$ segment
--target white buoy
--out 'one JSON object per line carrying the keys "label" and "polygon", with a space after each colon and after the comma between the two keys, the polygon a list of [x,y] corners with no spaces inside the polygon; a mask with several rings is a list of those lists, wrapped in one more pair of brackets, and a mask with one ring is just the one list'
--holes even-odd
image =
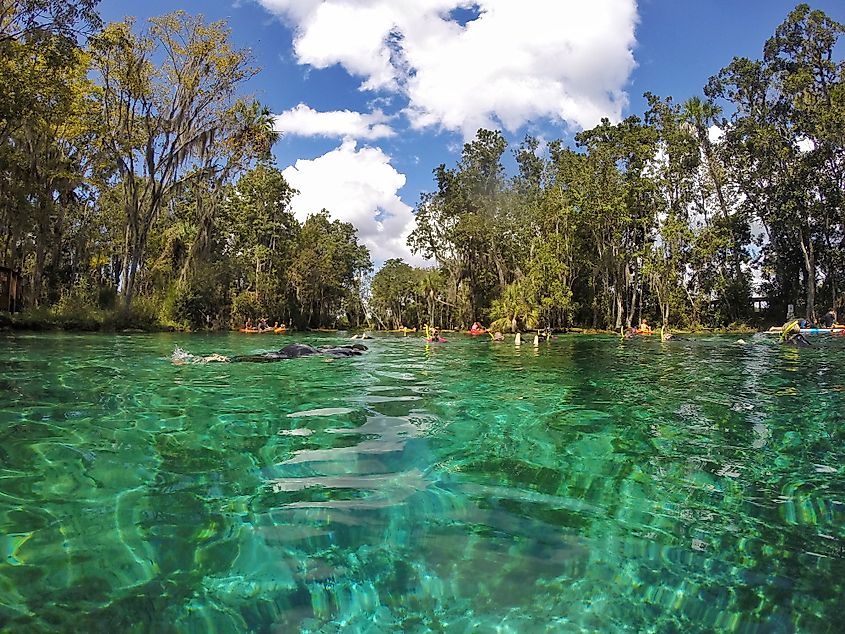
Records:
{"label": "white buoy", "polygon": [[521,333],[517,332],[515,336],[515,344],[516,346],[520,346],[521,344]]}

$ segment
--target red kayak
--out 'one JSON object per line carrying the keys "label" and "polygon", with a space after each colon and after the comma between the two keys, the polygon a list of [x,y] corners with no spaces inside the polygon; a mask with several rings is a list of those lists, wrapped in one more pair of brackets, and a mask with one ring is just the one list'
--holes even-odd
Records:
{"label": "red kayak", "polygon": [[487,334],[487,330],[485,329],[477,329],[475,330],[470,330],[466,331],[466,334],[473,336],[475,336]]}

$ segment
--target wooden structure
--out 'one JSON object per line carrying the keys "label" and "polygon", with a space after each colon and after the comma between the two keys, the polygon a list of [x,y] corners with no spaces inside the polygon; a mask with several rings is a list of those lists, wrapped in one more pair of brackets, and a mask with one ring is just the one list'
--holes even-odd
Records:
{"label": "wooden structure", "polygon": [[767,297],[752,297],[751,299],[753,307],[753,312],[758,313],[763,312],[769,308],[769,301]]}
{"label": "wooden structure", "polygon": [[0,311],[16,312],[22,309],[22,301],[23,279],[20,273],[9,268],[0,266]]}

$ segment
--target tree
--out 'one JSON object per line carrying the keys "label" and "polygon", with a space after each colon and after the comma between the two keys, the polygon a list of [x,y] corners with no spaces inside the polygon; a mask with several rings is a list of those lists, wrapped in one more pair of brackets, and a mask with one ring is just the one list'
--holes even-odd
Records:
{"label": "tree", "polygon": [[692,237],[690,229],[689,209],[693,196],[694,179],[700,160],[700,153],[696,139],[683,119],[681,108],[669,98],[662,100],[654,95],[646,93],[650,108],[646,115],[646,122],[657,131],[659,152],[652,163],[650,174],[655,186],[655,200],[657,211],[655,222],[655,239],[644,255],[643,273],[648,277],[657,297],[663,326],[669,326],[671,307],[680,311],[686,302],[686,296],[684,292],[686,267],[688,260],[689,243]]}
{"label": "tree", "polygon": [[383,266],[373,277],[371,289],[371,304],[381,323],[391,325],[395,330],[411,324],[419,325],[421,321],[420,288],[420,283],[424,274],[422,270],[413,268],[401,259],[388,259]]}
{"label": "tree", "polygon": [[85,151],[88,139],[83,113],[92,88],[86,77],[88,58],[77,46],[71,34],[97,26],[92,2],[38,2],[0,3],[0,76],[4,77],[5,89],[0,95],[0,224],[4,229],[2,263],[24,269],[29,275],[29,300],[37,306],[44,297],[44,272],[49,267],[56,276],[61,264],[62,245],[68,217],[73,215],[83,194],[82,188],[87,159]]}
{"label": "tree", "polygon": [[842,111],[843,64],[833,62],[833,52],[844,27],[819,11],[811,11],[805,3],[794,9],[765,46],[763,59],[758,61],[736,58],[707,84],[707,95],[731,102],[735,110],[728,125],[725,139],[732,161],[732,172],[744,196],[746,210],[760,218],[768,233],[767,259],[775,264],[776,285],[788,292],[800,285],[786,279],[796,262],[802,271],[807,318],[814,321],[820,256],[826,259],[828,273],[835,277],[842,246],[843,139],[841,117],[838,123],[830,114]]}
{"label": "tree", "polygon": [[255,295],[256,302],[268,314],[273,314],[285,321],[290,316],[287,304],[289,279],[287,273],[299,239],[300,226],[291,212],[290,205],[295,192],[277,169],[266,165],[259,165],[252,170],[244,174],[225,196],[224,211],[224,225],[220,230],[225,232],[226,238],[225,252],[232,261],[234,282],[237,290],[250,289]]}
{"label": "tree", "polygon": [[[641,273],[638,263],[645,253],[646,243],[655,218],[654,187],[647,170],[657,151],[657,132],[633,115],[615,126],[605,119],[594,129],[577,134],[576,140],[588,153],[583,172],[575,175],[576,205],[585,217],[584,227],[589,241],[596,251],[596,264],[591,271],[590,284],[593,296],[592,309],[594,326],[602,322],[618,330],[624,322],[630,326],[641,291]],[[604,318],[600,319],[599,312],[604,312]]]}
{"label": "tree", "polygon": [[548,325],[569,326],[577,308],[572,288],[580,269],[578,258],[578,245],[579,217],[572,188],[575,176],[583,167],[585,156],[563,147],[558,140],[550,144],[551,161],[548,167],[538,162],[535,151],[517,154],[520,170],[520,175],[516,184],[517,191],[525,191],[530,199],[528,217],[532,229],[530,248],[525,262],[526,273],[537,293],[543,321]]}
{"label": "tree", "polygon": [[416,213],[417,227],[409,236],[408,243],[413,252],[435,258],[449,274],[449,301],[457,305],[467,325],[480,316],[479,312],[513,278],[520,241],[516,220],[511,213],[513,208],[506,204],[504,170],[500,160],[507,146],[502,133],[479,129],[475,140],[464,145],[461,161],[455,170],[442,165],[434,170],[438,191],[423,196]]}
{"label": "tree", "polygon": [[298,305],[300,325],[314,327],[323,324],[336,324],[347,309],[352,308],[355,313],[361,314],[360,284],[362,275],[371,270],[372,266],[367,248],[357,242],[357,231],[351,223],[345,223],[338,220],[331,221],[327,209],[309,216],[302,227],[297,248],[288,272],[288,277],[293,287]]}
{"label": "tree", "polygon": [[10,1],[4,0],[0,5],[0,44],[7,41],[25,39],[34,35],[48,33],[58,36],[70,43],[75,43],[77,36],[91,33],[100,27],[101,21],[96,11],[96,6],[100,0],[18,0]]}
{"label": "tree", "polygon": [[[121,279],[124,306],[129,306],[135,289],[136,275],[143,261],[150,230],[167,201],[191,181],[215,176],[230,169],[232,159],[225,151],[248,137],[239,115],[245,109],[235,96],[238,86],[257,71],[249,65],[248,51],[233,49],[228,40],[229,31],[222,22],[208,24],[183,12],[151,19],[147,29],[136,35],[132,20],[111,24],[91,41],[92,63],[99,86],[97,101],[102,122],[97,139],[104,185],[121,188],[126,219]],[[236,152],[234,159],[239,162],[243,157]]]}
{"label": "tree", "polygon": [[490,330],[517,332],[523,326],[528,329],[538,328],[539,322],[539,309],[530,285],[525,281],[520,281],[507,286],[501,297],[493,301],[491,312],[492,321]]}
{"label": "tree", "polygon": [[[683,104],[683,117],[698,142],[701,164],[696,174],[696,190],[692,203],[696,213],[702,218],[702,227],[695,237],[691,258],[693,273],[692,280],[700,303],[715,296],[725,320],[729,323],[747,318],[750,305],[751,285],[747,268],[749,259],[746,247],[751,239],[748,213],[741,205],[736,186],[729,178],[727,167],[730,158],[725,155],[725,143],[714,143],[710,137],[710,128],[720,120],[721,108],[711,100],[692,97]],[[696,300],[691,298],[694,312],[699,319]]]}

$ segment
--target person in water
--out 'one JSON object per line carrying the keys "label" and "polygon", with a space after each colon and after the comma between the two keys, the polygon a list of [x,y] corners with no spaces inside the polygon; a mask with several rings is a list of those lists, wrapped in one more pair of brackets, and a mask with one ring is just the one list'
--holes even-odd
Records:
{"label": "person in water", "polygon": [[504,336],[502,332],[498,331],[496,331],[492,336],[493,341],[499,342],[503,342],[504,340]]}
{"label": "person in water", "polygon": [[780,341],[782,345],[797,347],[811,347],[812,345],[801,332],[799,320],[792,320],[783,326]]}
{"label": "person in water", "polygon": [[831,307],[831,308],[822,318],[822,323],[825,328],[830,328],[837,324],[837,313],[835,307]]}
{"label": "person in water", "polygon": [[171,358],[173,364],[178,365],[201,363],[228,363],[245,362],[264,363],[315,355],[320,355],[336,357],[348,357],[362,355],[368,348],[362,344],[343,345],[333,346],[329,345],[317,347],[308,344],[292,343],[277,351],[248,355],[242,355],[228,356],[215,353],[207,356],[199,356],[188,353],[177,346],[174,351]]}

